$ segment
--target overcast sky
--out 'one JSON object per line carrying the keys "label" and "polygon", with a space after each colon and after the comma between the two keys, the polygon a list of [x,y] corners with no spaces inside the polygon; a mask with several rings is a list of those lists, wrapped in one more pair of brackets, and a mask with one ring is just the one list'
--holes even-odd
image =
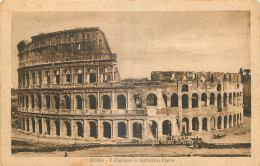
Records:
{"label": "overcast sky", "polygon": [[150,78],[151,71],[207,71],[230,72],[238,72],[240,68],[250,68],[250,17],[248,12],[237,11],[197,12],[192,12],[70,12],[20,13],[13,13],[12,20],[12,87],[17,87],[17,69],[18,65],[17,50],[16,46],[19,41],[24,40],[31,41],[30,37],[41,33],[45,33],[81,27],[99,27],[105,34],[112,52],[117,54],[117,63],[121,78],[139,78],[146,77]]}

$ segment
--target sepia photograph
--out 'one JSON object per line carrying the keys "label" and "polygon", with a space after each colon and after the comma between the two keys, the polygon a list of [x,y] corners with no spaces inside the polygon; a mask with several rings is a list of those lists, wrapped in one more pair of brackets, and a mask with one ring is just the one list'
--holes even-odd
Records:
{"label": "sepia photograph", "polygon": [[[8,131],[10,135],[4,142],[9,142],[10,159],[25,157],[48,160],[80,157],[87,158],[85,163],[74,165],[103,164],[142,164],[146,163],[161,164],[174,164],[178,159],[205,158],[225,160],[234,157],[245,161],[253,156],[253,136],[254,130],[260,130],[252,126],[258,117],[251,110],[251,106],[257,98],[251,96],[253,85],[258,92],[255,81],[251,82],[251,75],[257,72],[256,59],[252,58],[252,33],[253,17],[250,9],[246,10],[123,10],[108,10],[96,10],[48,11],[20,10],[11,12],[10,18],[10,62],[8,66],[10,70],[6,79],[11,78],[7,97],[10,102],[10,107],[6,107],[6,114],[10,114]],[[2,83],[5,78],[1,71],[1,77]],[[1,88],[1,98],[5,97]],[[28,3],[20,4],[26,8]],[[2,108],[5,103],[1,102]],[[23,158],[24,164],[27,159]]]}

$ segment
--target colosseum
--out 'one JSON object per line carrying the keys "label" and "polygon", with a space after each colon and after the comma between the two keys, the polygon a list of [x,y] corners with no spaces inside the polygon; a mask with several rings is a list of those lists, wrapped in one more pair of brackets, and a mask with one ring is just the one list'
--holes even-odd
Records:
{"label": "colosseum", "polygon": [[112,53],[104,33],[97,27],[83,28],[41,34],[32,37],[30,42],[22,41],[17,44],[19,61],[18,76],[18,112],[20,129],[33,135],[43,135],[50,137],[76,138],[90,140],[121,140],[130,141],[134,139],[139,140],[147,140],[151,139],[160,140],[177,137],[184,134],[207,132],[214,130],[224,130],[235,127],[243,123],[243,86],[241,82],[241,75],[237,73],[209,72],[165,71],[153,71],[150,79],[121,79],[116,63],[116,54]]}

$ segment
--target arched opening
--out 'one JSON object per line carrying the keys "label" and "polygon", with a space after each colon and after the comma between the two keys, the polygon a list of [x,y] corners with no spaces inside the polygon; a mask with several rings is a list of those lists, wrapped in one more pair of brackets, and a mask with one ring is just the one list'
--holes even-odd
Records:
{"label": "arched opening", "polygon": [[65,108],[67,109],[71,109],[71,101],[70,96],[66,95],[64,96],[65,102]]}
{"label": "arched opening", "polygon": [[149,124],[150,129],[153,137],[154,138],[156,139],[158,135],[158,127],[156,122],[157,121],[151,120]]}
{"label": "arched opening", "polygon": [[215,130],[215,118],[213,117],[211,117],[210,125],[210,129],[213,130]]}
{"label": "arched opening", "polygon": [[97,127],[95,122],[91,122],[89,123],[90,125],[90,137],[98,138],[97,137]]}
{"label": "arched opening", "polygon": [[81,111],[83,103],[82,101],[82,97],[79,95],[77,95],[76,98],[76,103],[77,109],[80,109]]}
{"label": "arched opening", "polygon": [[65,70],[65,81],[66,83],[70,83],[71,78],[71,74],[69,69]]}
{"label": "arched opening", "polygon": [[29,98],[27,94],[26,97],[26,108],[29,108]]}
{"label": "arched opening", "polygon": [[103,125],[103,129],[104,129],[103,133],[103,137],[109,138],[110,140],[111,136],[111,127],[110,123],[106,122],[104,122]]}
{"label": "arched opening", "polygon": [[31,95],[31,107],[34,108],[35,108],[34,99],[34,95]]}
{"label": "arched opening", "polygon": [[165,120],[164,122],[163,120],[162,127],[162,131],[163,133],[161,134],[166,135],[172,136],[171,135],[171,122],[169,120]]}
{"label": "arched opening", "polygon": [[103,98],[103,109],[110,109],[111,108],[110,103],[110,97],[107,95],[105,95],[101,98]]}
{"label": "arched opening", "polygon": [[157,106],[157,96],[155,94],[151,93],[147,95],[146,101],[146,105],[149,106]]}
{"label": "arched opening", "polygon": [[198,106],[198,95],[195,93],[193,93],[192,96],[192,108],[197,108]]}
{"label": "arched opening", "polygon": [[56,135],[59,136],[60,136],[60,123],[57,119],[57,121],[55,121]]}
{"label": "arched opening", "polygon": [[42,100],[41,95],[39,95],[37,96],[38,100],[38,108],[41,109],[42,109]]}
{"label": "arched opening", "polygon": [[77,72],[77,83],[83,83],[83,73],[81,69],[78,69]]}
{"label": "arched opening", "polygon": [[118,125],[118,137],[125,138],[126,138],[126,124],[123,122],[119,122]]}
{"label": "arched opening", "polygon": [[178,107],[178,96],[175,92],[173,95],[172,93],[171,100],[171,107]]}
{"label": "arched opening", "polygon": [[229,115],[229,128],[233,127],[232,126],[232,115]]}
{"label": "arched opening", "polygon": [[236,115],[234,115],[233,118],[233,125],[234,127],[237,126],[236,119]]}
{"label": "arched opening", "polygon": [[215,95],[216,94],[212,93],[210,95],[210,105],[215,105]]}
{"label": "arched opening", "polygon": [[47,134],[50,135],[51,128],[50,127],[50,120],[48,119],[46,119],[46,122]]}
{"label": "arched opening", "polygon": [[234,91],[233,96],[233,105],[236,106],[236,99],[237,101],[236,97],[236,93]]}
{"label": "arched opening", "polygon": [[182,97],[182,107],[183,109],[188,108],[188,95],[187,94],[183,94]]}
{"label": "arched opening", "polygon": [[95,83],[96,82],[96,78],[95,71],[92,69],[89,70],[89,77],[90,75],[89,80],[90,83]]}
{"label": "arched opening", "polygon": [[25,130],[25,118],[23,116],[23,130]]}
{"label": "arched opening", "polygon": [[60,109],[60,100],[59,96],[55,95],[54,97],[55,103],[55,109]]}
{"label": "arched opening", "polygon": [[220,129],[221,129],[222,121],[222,117],[220,115],[217,120],[217,128]]}
{"label": "arched opening", "polygon": [[199,122],[197,117],[194,117],[192,120],[192,130],[194,131],[198,131],[199,129]]}
{"label": "arched opening", "polygon": [[142,108],[142,99],[140,94],[135,94],[134,96],[134,100],[137,108]]}
{"label": "arched opening", "polygon": [[227,93],[224,93],[224,104],[223,102],[225,108],[226,106],[227,108]]}
{"label": "arched opening", "polygon": [[42,72],[40,71],[38,72],[38,76],[39,80],[38,78],[39,82],[39,85],[43,84],[42,83]]}
{"label": "arched opening", "polygon": [[32,118],[32,129],[33,131],[31,132],[35,133],[35,120],[36,119]]}
{"label": "arched opening", "polygon": [[42,120],[40,119],[38,119],[38,121],[39,133],[42,134]]}
{"label": "arched opening", "polygon": [[217,91],[221,91],[221,85],[219,84],[217,84]]}
{"label": "arched opening", "polygon": [[30,83],[29,74],[28,72],[26,75],[26,79],[27,85],[28,87]]}
{"label": "arched opening", "polygon": [[134,124],[133,122],[133,137],[137,138],[142,139],[142,124],[140,123],[135,122]]}
{"label": "arched opening", "polygon": [[30,121],[28,117],[27,120],[27,131],[29,132]]}
{"label": "arched opening", "polygon": [[182,123],[182,133],[187,133],[188,135],[189,131],[189,119],[187,118],[183,118]]}
{"label": "arched opening", "polygon": [[66,121],[64,122],[66,131],[66,136],[69,136],[70,138],[71,134],[71,126],[70,122]]}
{"label": "arched opening", "polygon": [[46,108],[49,109],[50,109],[50,96],[49,95],[45,95],[46,104]]}
{"label": "arched opening", "polygon": [[221,112],[222,108],[221,103],[221,94],[218,94],[217,99],[217,104],[218,112]]}
{"label": "arched opening", "polygon": [[166,94],[163,94],[163,98],[166,108],[167,106],[167,98]]}
{"label": "arched opening", "polygon": [[117,105],[118,109],[126,109],[126,97],[123,95],[118,95],[117,98]]}
{"label": "arched opening", "polygon": [[50,72],[49,71],[45,71],[46,80],[47,84],[50,84]]}
{"label": "arched opening", "polygon": [[77,128],[77,136],[79,137],[83,137],[83,126],[81,122],[76,122]]}
{"label": "arched opening", "polygon": [[232,104],[232,93],[229,93],[229,104],[233,105]]}
{"label": "arched opening", "polygon": [[89,98],[90,109],[96,109],[96,97],[94,95],[90,95],[88,96]]}
{"label": "arched opening", "polygon": [[188,92],[189,90],[189,88],[187,84],[183,84],[182,87],[182,92]]}
{"label": "arched opening", "polygon": [[60,82],[60,75],[58,70],[55,70],[54,73],[55,77],[54,77],[56,85],[57,84],[61,83]]}
{"label": "arched opening", "polygon": [[207,118],[203,118],[202,121],[202,130],[207,131]]}
{"label": "arched opening", "polygon": [[203,106],[206,106],[207,104],[207,97],[206,93],[202,93],[201,100],[203,102]]}
{"label": "arched opening", "polygon": [[224,116],[224,128],[227,128],[227,116]]}

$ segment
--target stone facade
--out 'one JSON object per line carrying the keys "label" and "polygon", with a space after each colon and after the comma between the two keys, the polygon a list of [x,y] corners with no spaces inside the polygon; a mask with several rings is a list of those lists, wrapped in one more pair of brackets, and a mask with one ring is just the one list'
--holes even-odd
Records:
{"label": "stone facade", "polygon": [[151,80],[145,79],[133,79],[121,80],[116,63],[116,55],[111,52],[104,33],[98,28],[84,28],[38,35],[33,37],[31,42],[22,41],[17,45],[19,53],[19,65],[18,74],[19,78],[18,99],[18,114],[20,118],[21,129],[30,133],[47,135],[55,137],[62,137],[88,139],[111,139],[115,140],[150,139],[165,139],[170,136],[177,136],[183,133],[197,132],[226,129],[240,125],[243,121],[243,86],[241,82],[241,75],[237,73],[199,72],[166,72],[154,71],[151,75]]}

